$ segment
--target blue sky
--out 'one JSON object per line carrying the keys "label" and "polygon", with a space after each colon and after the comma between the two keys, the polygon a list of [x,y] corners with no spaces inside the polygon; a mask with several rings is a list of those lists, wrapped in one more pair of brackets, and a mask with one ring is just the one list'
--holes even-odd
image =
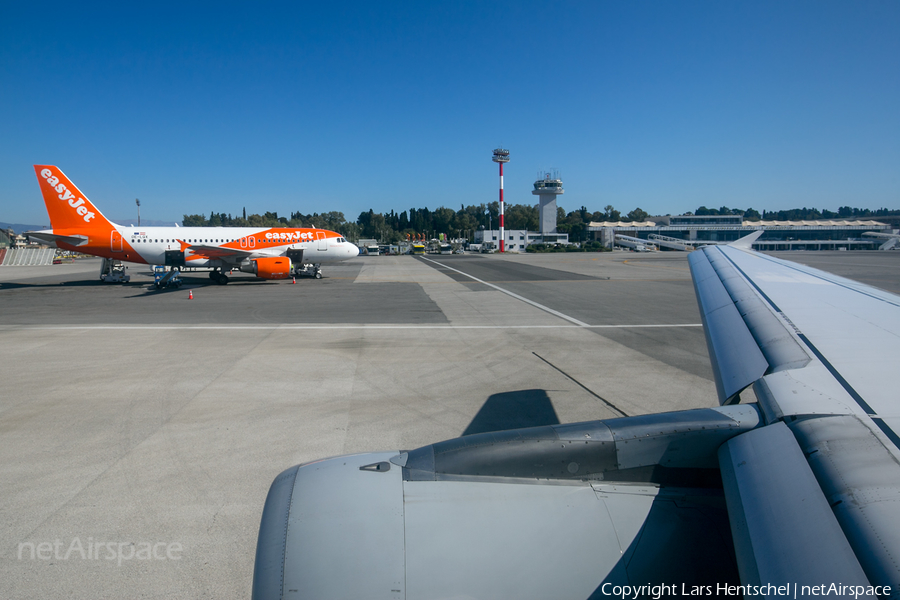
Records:
{"label": "blue sky", "polygon": [[187,213],[276,211],[282,215],[340,210],[352,221],[364,210],[387,211],[496,201],[499,177],[490,152],[500,144],[510,149],[511,161],[505,168],[506,201],[533,204],[532,184],[541,169],[559,169],[567,190],[558,203],[566,209],[615,207],[624,213],[638,206],[652,214],[677,214],[704,205],[764,209],[853,206],[900,208],[900,8],[896,1],[836,2],[816,1],[422,2],[252,3],[0,3],[0,221],[43,224],[47,219],[31,164],[57,164],[110,219],[134,218],[139,197],[143,219],[178,221]]}

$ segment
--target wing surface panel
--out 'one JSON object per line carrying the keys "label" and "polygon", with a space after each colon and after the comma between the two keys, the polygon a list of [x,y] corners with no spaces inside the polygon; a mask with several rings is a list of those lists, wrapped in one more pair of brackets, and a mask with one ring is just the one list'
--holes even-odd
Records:
{"label": "wing surface panel", "polygon": [[846,390],[832,375],[822,363],[815,361],[805,368],[771,374],[754,383],[754,388],[761,407],[769,422],[780,420],[786,416],[805,415],[864,415],[868,413]]}
{"label": "wing surface panel", "polygon": [[796,334],[865,411],[885,417],[900,417],[900,404],[888,385],[900,351],[900,299],[886,292],[816,270],[727,247],[714,249],[723,253],[760,293],[772,309],[794,328]]}

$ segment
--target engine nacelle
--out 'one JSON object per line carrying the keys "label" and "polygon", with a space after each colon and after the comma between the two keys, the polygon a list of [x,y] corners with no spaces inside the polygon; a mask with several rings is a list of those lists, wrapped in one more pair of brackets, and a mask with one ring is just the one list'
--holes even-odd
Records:
{"label": "engine nacelle", "polygon": [[733,406],[473,434],[415,449],[338,457],[292,467],[278,476],[272,485],[262,514],[253,579],[253,600],[284,597],[343,598],[397,597],[409,600],[452,597],[537,599],[620,597],[613,587],[679,582],[677,591],[740,583],[719,467],[719,447],[762,424],[759,411],[752,405]]}
{"label": "engine nacelle", "polygon": [[247,263],[240,265],[239,271],[252,273],[259,277],[265,279],[282,279],[290,277],[292,265],[290,258],[282,256],[283,257],[269,257],[252,259]]}

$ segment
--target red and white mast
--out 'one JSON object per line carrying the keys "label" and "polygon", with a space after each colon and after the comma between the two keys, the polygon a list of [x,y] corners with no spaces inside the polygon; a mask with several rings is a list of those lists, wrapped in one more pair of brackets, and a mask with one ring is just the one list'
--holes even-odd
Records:
{"label": "red and white mast", "polygon": [[500,241],[499,249],[501,253],[505,251],[504,207],[503,184],[503,164],[509,161],[509,151],[505,149],[500,148],[493,150],[493,161],[499,163],[500,184],[499,195],[499,235]]}

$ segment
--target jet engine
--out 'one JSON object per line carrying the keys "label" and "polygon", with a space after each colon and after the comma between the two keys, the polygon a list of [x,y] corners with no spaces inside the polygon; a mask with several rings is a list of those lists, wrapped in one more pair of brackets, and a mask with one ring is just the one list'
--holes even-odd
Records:
{"label": "jet engine", "polygon": [[257,277],[265,279],[282,279],[290,277],[292,264],[290,258],[281,256],[283,257],[269,257],[253,259],[240,265],[239,270],[243,272],[254,273]]}
{"label": "jet engine", "polygon": [[570,598],[635,597],[626,587],[646,597],[674,596],[740,582],[717,454],[722,443],[758,428],[762,419],[753,405],[733,406],[473,434],[407,451],[392,451],[332,458],[289,468],[274,480],[263,510],[256,554],[252,594],[253,600],[299,598]]}

